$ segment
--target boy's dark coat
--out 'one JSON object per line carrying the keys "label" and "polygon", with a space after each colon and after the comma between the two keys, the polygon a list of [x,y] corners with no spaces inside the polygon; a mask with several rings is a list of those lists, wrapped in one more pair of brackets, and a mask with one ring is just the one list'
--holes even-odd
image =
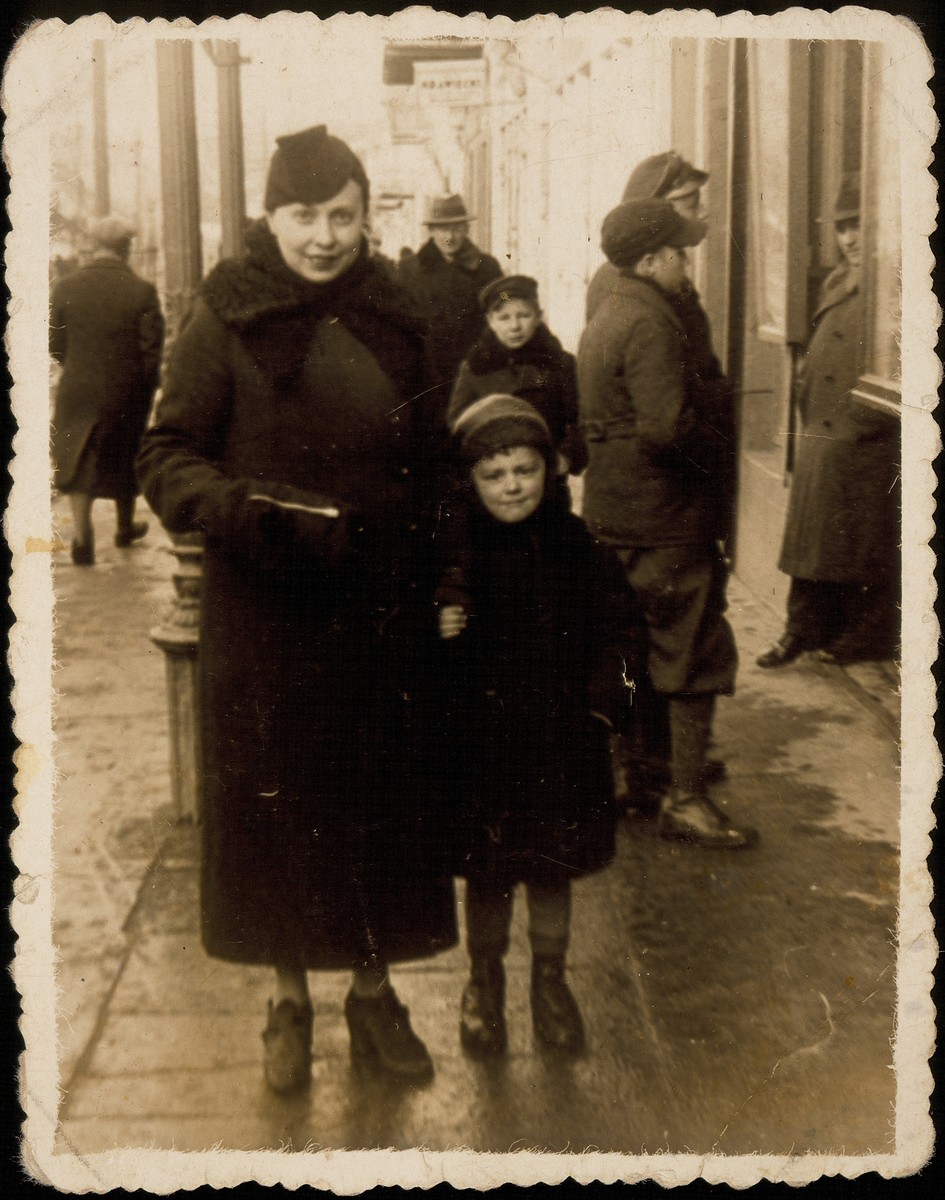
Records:
{"label": "boy's dark coat", "polygon": [[[458,807],[458,871],[513,881],[553,882],[605,867],[613,855],[615,816],[606,724],[590,715],[592,709],[620,724],[628,697],[623,675],[633,676],[639,626],[632,623],[629,598],[620,567],[608,549],[595,545],[582,522],[547,500],[537,514],[524,522],[503,526],[476,505],[461,524],[470,541],[468,590],[472,615],[466,632],[442,644],[444,689],[440,707],[447,794]],[[455,585],[443,599],[462,597]]]}

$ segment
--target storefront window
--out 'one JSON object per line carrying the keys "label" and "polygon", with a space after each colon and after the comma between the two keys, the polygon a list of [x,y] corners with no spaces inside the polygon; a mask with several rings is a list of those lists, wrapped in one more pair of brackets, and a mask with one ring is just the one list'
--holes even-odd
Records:
{"label": "storefront window", "polygon": [[749,158],[749,183],[754,201],[754,241],[757,253],[755,286],[756,330],[759,337],[782,344],[802,341],[806,330],[806,299],[803,295],[803,281],[806,274],[806,215],[808,51],[806,45],[780,40],[749,42],[748,68],[751,150]]}

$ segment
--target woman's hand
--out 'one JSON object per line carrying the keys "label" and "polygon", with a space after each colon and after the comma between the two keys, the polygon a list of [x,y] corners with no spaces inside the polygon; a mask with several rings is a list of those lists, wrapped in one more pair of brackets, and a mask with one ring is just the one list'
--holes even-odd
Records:
{"label": "woman's hand", "polygon": [[442,639],[454,638],[463,632],[467,626],[468,617],[465,609],[459,605],[445,605],[439,609],[439,632]]}

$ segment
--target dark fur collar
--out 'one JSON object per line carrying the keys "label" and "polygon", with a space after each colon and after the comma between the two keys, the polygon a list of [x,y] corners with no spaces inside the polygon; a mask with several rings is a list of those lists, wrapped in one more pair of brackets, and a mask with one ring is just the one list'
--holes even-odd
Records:
{"label": "dark fur collar", "polygon": [[559,341],[545,325],[541,323],[527,345],[511,351],[500,343],[491,329],[486,328],[479,337],[467,357],[469,367],[474,375],[483,375],[510,366],[532,365],[538,367],[557,367],[564,357],[564,351]]}
{"label": "dark fur collar", "polygon": [[[246,239],[247,253],[243,258],[221,261],[209,274],[202,287],[202,297],[215,316],[240,335],[260,367],[279,377],[293,376],[303,365],[315,324],[327,314],[337,318],[382,360],[394,333],[418,345],[425,332],[425,324],[412,298],[369,255],[364,241],[355,264],[338,279],[323,285],[309,283],[287,268],[276,241],[263,220],[251,227]],[[382,362],[386,369],[392,370],[394,363]]]}

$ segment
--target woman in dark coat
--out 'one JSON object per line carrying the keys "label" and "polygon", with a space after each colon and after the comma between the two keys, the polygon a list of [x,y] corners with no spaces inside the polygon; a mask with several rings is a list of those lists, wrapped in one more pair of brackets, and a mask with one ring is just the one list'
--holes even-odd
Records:
{"label": "woman in dark coat", "polygon": [[825,282],[799,379],[798,396],[802,421],[779,568],[791,577],[785,632],[779,642],[758,659],[760,667],[784,666],[805,651],[818,650],[823,660],[838,663],[891,657],[895,653],[898,621],[899,497],[899,429],[897,420],[860,402],[852,395],[861,373],[861,349],[866,327],[865,303],[860,281],[859,184],[853,177],[844,181],[833,215],[842,261]]}
{"label": "woman in dark coat", "polygon": [[463,995],[460,1031],[464,1047],[473,1054],[496,1054],[505,1048],[503,956],[507,950],[515,884],[527,885],[533,958],[531,1001],[536,1037],[558,1051],[577,1052],[584,1042],[580,1013],[563,977],[570,919],[570,881],[605,867],[613,857],[615,813],[608,735],[626,716],[627,685],[635,672],[627,651],[636,632],[638,653],[642,651],[642,622],[631,628],[629,596],[615,555],[594,543],[583,523],[555,500],[556,456],[547,425],[527,401],[496,394],[471,405],[457,420],[456,437],[471,494],[468,517],[455,528],[468,545],[457,547],[441,525],[440,629],[444,655],[441,724],[447,792],[456,806],[457,872],[467,878],[466,911],[471,977]]}
{"label": "woman in dark coat", "polygon": [[413,711],[424,662],[419,601],[426,522],[424,431],[412,399],[422,392],[422,326],[408,297],[369,256],[365,235],[369,182],[352,150],[319,127],[279,139],[266,186],[266,219],[249,232],[245,258],[221,263],[209,276],[170,363],[164,396],[138,461],[146,496],[171,533],[201,532],[206,542],[200,669],[205,760],[201,923],[205,947],[215,957],[276,967],[276,991],[264,1037],[266,1078],[279,1091],[308,1083],[313,1023],[305,971],[353,968],[355,978],[345,1006],[354,1055],[373,1058],[390,1071],[416,1079],[431,1075],[432,1063],[389,984],[387,964],[427,957],[453,944],[456,935],[451,882],[436,858],[436,840],[416,787],[417,751]]}
{"label": "woman in dark coat", "polygon": [[104,217],[89,230],[94,246],[93,261],[61,280],[51,295],[50,352],[63,368],[56,395],[52,435],[56,488],[70,497],[73,520],[72,561],[79,566],[94,565],[94,545],[91,514],[94,498],[114,499],[117,519],[116,546],[127,547],[147,533],[147,523],[133,521],[137,490],[133,464],[158,382],[163,335],[163,320],[155,287],[134,274],[127,262],[134,230],[119,217]]}

